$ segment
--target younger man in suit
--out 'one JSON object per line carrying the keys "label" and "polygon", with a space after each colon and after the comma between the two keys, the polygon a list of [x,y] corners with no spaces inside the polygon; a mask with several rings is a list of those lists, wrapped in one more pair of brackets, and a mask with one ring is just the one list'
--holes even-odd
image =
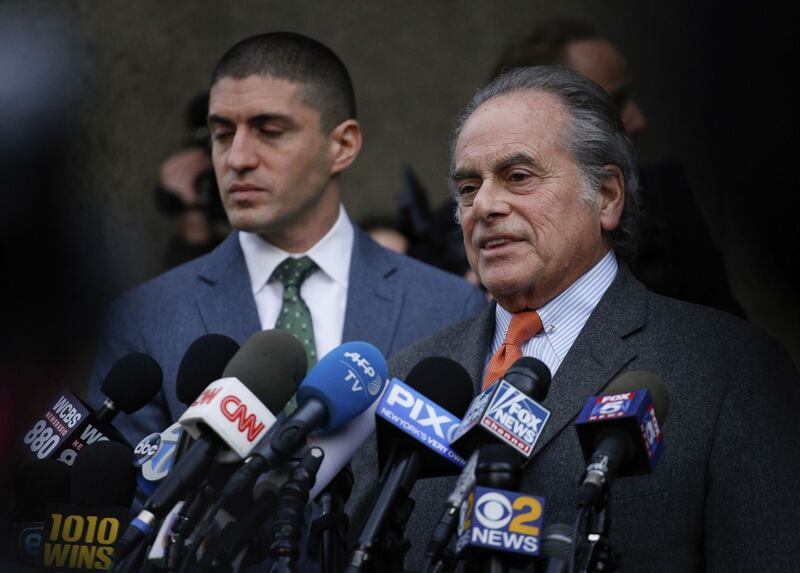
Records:
{"label": "younger man in suit", "polygon": [[344,65],[332,51],[315,40],[297,34],[282,32],[257,35],[238,42],[219,61],[212,74],[208,118],[212,139],[212,160],[225,211],[235,232],[209,254],[158,277],[122,297],[111,309],[106,335],[88,393],[94,406],[103,402],[98,386],[115,360],[129,352],[148,352],[164,370],[164,389],[153,402],[131,417],[120,415],[114,423],[134,443],[146,434],[166,428],[186,409],[175,397],[175,378],[180,361],[190,344],[203,333],[223,333],[242,343],[257,330],[280,327],[297,334],[306,349],[310,367],[323,355],[348,339],[373,343],[387,356],[443,326],[469,316],[485,306],[483,295],[462,280],[380,247],[352,224],[341,204],[341,175],[357,157],[362,141],[352,84]]}

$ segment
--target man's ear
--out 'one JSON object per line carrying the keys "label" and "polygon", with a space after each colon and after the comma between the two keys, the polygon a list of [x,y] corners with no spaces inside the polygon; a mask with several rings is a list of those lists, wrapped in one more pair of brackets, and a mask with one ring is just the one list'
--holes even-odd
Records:
{"label": "man's ear", "polygon": [[601,229],[606,232],[610,232],[617,228],[624,209],[625,195],[625,182],[624,177],[621,171],[616,165],[609,164],[603,167],[606,172],[606,176],[600,187],[599,200]]}
{"label": "man's ear", "polygon": [[348,119],[336,126],[330,134],[331,164],[331,174],[334,175],[344,171],[355,159],[360,151],[362,143],[362,137],[360,125],[355,119]]}

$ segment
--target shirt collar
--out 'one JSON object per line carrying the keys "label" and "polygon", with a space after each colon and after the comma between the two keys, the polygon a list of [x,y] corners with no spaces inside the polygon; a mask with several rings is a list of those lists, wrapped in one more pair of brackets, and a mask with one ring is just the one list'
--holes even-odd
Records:
{"label": "shirt collar", "polygon": [[[618,263],[612,250],[608,252],[598,263],[552,300],[537,310],[543,325],[543,333],[562,359],[572,345],[583,326],[616,276],[618,269]],[[503,325],[502,340],[510,322],[512,314],[498,304],[496,308],[496,327]]]}
{"label": "shirt collar", "polygon": [[273,245],[254,233],[240,231],[239,239],[250,279],[253,294],[258,293],[267,283],[275,270],[286,258],[307,256],[331,279],[345,288],[348,288],[350,262],[354,240],[353,226],[343,206],[340,204],[338,218],[333,226],[324,237],[305,253],[291,254]]}

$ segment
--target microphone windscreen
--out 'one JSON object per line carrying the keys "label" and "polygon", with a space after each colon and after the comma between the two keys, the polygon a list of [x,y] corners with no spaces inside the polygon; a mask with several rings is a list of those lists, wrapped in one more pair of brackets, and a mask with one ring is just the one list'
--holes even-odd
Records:
{"label": "microphone windscreen", "polygon": [[154,359],[147,354],[139,353],[131,353],[122,357],[112,366],[101,385],[101,390],[116,406],[127,414],[131,414],[142,408],[155,397],[161,387],[163,378],[162,369]]}
{"label": "microphone windscreen", "polygon": [[473,396],[473,384],[468,372],[460,364],[453,360],[445,357],[427,357],[416,364],[410,371],[405,380],[406,384],[443,408],[460,418],[464,416],[469,406]]}
{"label": "microphone windscreen", "polygon": [[71,489],[71,502],[91,506],[119,506],[130,507],[136,490],[136,471],[133,465],[133,451],[125,445],[111,441],[98,441],[86,446],[74,463],[72,470]]}
{"label": "microphone windscreen", "polygon": [[669,406],[669,399],[666,387],[657,375],[651,372],[634,370],[624,372],[611,382],[608,387],[604,390],[603,395],[620,394],[642,389],[647,389],[650,393],[652,397],[657,419],[660,424],[664,423],[668,414]]}
{"label": "microphone windscreen", "polygon": [[190,345],[180,363],[176,378],[176,391],[178,400],[187,406],[191,404],[209,384],[223,377],[223,372],[228,364],[239,349],[239,344],[230,338],[220,334],[207,334],[198,338]]}
{"label": "microphone windscreen", "polygon": [[259,332],[250,337],[229,362],[223,373],[223,377],[236,377],[273,413],[278,413],[284,408],[297,389],[307,370],[307,361],[305,349],[297,338],[287,331],[276,329]]}
{"label": "microphone windscreen", "polygon": [[544,401],[549,391],[551,382],[551,373],[548,367],[541,360],[531,357],[521,357],[507,370],[503,377],[507,381],[519,390],[540,403]]}
{"label": "microphone windscreen", "polygon": [[387,379],[387,371],[386,360],[380,351],[371,344],[360,341],[351,341],[341,345],[327,353],[308,374],[297,391],[298,405],[303,403],[310,398],[315,398],[324,403],[328,413],[328,420],[320,429],[326,431],[338,428],[349,422],[368,408],[377,398],[383,389]]}
{"label": "microphone windscreen", "polygon": [[19,466],[15,472],[13,484],[16,521],[39,521],[44,518],[46,506],[51,503],[68,503],[70,499],[70,487],[72,467],[53,458],[42,460],[29,460]]}

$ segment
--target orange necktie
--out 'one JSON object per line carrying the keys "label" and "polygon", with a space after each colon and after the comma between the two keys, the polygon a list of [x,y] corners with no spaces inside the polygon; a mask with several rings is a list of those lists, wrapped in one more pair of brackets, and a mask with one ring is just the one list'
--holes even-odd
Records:
{"label": "orange necktie", "polygon": [[536,311],[528,310],[513,315],[504,341],[490,360],[483,383],[483,389],[500,379],[516,360],[523,356],[521,348],[524,343],[541,331],[542,327],[541,319]]}

